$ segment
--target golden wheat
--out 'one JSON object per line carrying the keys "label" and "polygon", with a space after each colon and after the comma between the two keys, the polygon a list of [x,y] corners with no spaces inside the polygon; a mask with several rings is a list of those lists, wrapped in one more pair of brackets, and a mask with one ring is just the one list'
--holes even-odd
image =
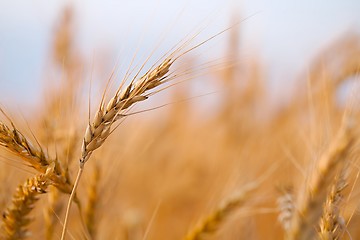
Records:
{"label": "golden wheat", "polygon": [[247,201],[250,193],[255,190],[259,186],[256,184],[250,184],[245,187],[239,192],[230,198],[225,201],[219,208],[215,210],[202,221],[201,221],[197,227],[192,230],[185,236],[184,240],[200,240],[204,239],[208,236],[215,233],[219,228],[221,224],[223,224],[226,218],[233,213]]}
{"label": "golden wheat", "polygon": [[100,147],[111,133],[111,127],[116,121],[125,116],[121,112],[138,102],[147,99],[149,95],[144,94],[154,88],[164,83],[168,76],[166,75],[169,71],[169,69],[173,62],[172,58],[166,58],[163,62],[153,69],[151,69],[143,76],[137,80],[133,79],[129,85],[122,90],[120,86],[114,97],[111,98],[106,106],[102,100],[101,104],[92,122],[87,126],[83,140],[81,151],[80,166],[78,174],[75,181],[73,189],[71,193],[66,213],[62,237],[62,240],[65,239],[68,215],[74,195],[82,173],[85,164],[90,157],[94,150]]}
{"label": "golden wheat", "polygon": [[288,232],[287,239],[298,240],[303,240],[312,239],[316,234],[314,226],[316,226],[322,215],[322,207],[328,194],[329,188],[340,167],[345,164],[354,140],[353,130],[354,126],[347,120],[344,121],[344,125],[340,130],[338,134],[329,147],[323,154],[319,160],[318,167],[313,173],[312,177],[310,180],[308,188],[300,195],[298,205],[293,217],[290,228]]}
{"label": "golden wheat", "polygon": [[[75,239],[111,239],[118,238],[126,240],[155,239],[180,239],[187,228],[189,230],[184,239],[280,239],[284,236],[289,239],[360,239],[358,205],[358,175],[345,176],[342,172],[345,164],[353,174],[358,167],[359,147],[353,142],[359,135],[357,126],[344,126],[335,139],[331,133],[338,129],[344,108],[341,98],[347,96],[343,89],[359,72],[360,37],[347,33],[320,55],[319,59],[311,64],[307,85],[299,82],[307,91],[295,91],[292,99],[281,102],[283,108],[271,108],[268,103],[269,97],[266,84],[267,77],[260,59],[240,54],[239,32],[233,28],[226,54],[231,63],[218,75],[216,67],[210,67],[211,73],[204,78],[210,81],[200,87],[205,90],[209,86],[220,86],[215,107],[209,104],[201,105],[200,109],[195,101],[186,101],[186,106],[178,104],[191,95],[192,87],[183,88],[181,95],[171,94],[175,102],[148,121],[138,120],[124,122],[120,134],[113,137],[106,147],[102,147],[108,137],[130,113],[133,106],[167,87],[163,85],[183,74],[173,72],[173,66],[191,39],[172,53],[165,56],[142,76],[147,61],[132,78],[135,68],[130,67],[117,91],[112,96],[113,74],[94,116],[86,122],[80,119],[85,114],[83,100],[86,83],[82,74],[88,67],[88,59],[77,52],[73,24],[74,14],[69,7],[64,12],[55,33],[51,51],[50,71],[61,72],[61,82],[52,83],[60,78],[57,74],[46,79],[50,84],[43,89],[47,99],[42,99],[37,112],[31,112],[30,124],[35,135],[29,138],[10,118],[0,124],[0,183],[0,208],[4,209],[0,235],[0,239],[58,239],[62,228],[62,240],[66,236]],[[196,225],[190,224],[195,215],[217,197],[216,193],[236,186],[245,179],[260,178],[267,167],[275,163],[281,166],[271,178],[259,184],[256,199],[261,198],[261,202],[254,201],[251,187],[233,195]],[[81,186],[79,182],[85,164],[96,150],[99,154],[99,163],[103,171],[100,177],[98,168],[84,176],[89,180]],[[12,162],[5,150],[11,153],[37,173],[17,188],[11,201],[11,196],[17,181],[25,177],[22,172],[29,170]],[[246,204],[253,206],[246,218],[229,219]],[[287,191],[276,201],[275,186],[293,186],[297,191]],[[80,170],[74,184],[70,179],[77,155],[80,155]],[[185,73],[198,71],[196,56],[190,56]],[[48,204],[42,209],[35,205],[40,195],[47,190]],[[79,214],[69,214],[73,198],[79,206]],[[354,182],[346,201],[341,201],[346,193],[346,183]],[[97,60],[93,68],[95,78],[99,77]],[[105,83],[91,81],[96,90]],[[358,123],[360,116],[354,107],[354,119]],[[205,113],[201,106],[211,106],[211,111]],[[70,196],[65,214],[64,209],[69,192]],[[319,157],[313,155],[318,151],[324,153]],[[81,210],[80,199],[87,208]],[[280,214],[274,212],[278,202]],[[61,220],[63,212],[65,216],[64,228]],[[303,175],[306,181],[296,181]],[[43,210],[44,220],[38,218]],[[304,168],[312,169],[308,175]],[[97,96],[90,96],[92,102]],[[276,221],[277,217],[283,228]],[[346,224],[342,216],[346,216]]]}
{"label": "golden wheat", "polygon": [[40,146],[36,147],[18,130],[17,130],[15,126],[11,121],[12,128],[9,127],[2,122],[0,122],[0,145],[5,147],[13,153],[17,155],[27,162],[32,167],[41,173],[45,173],[47,171],[50,164],[55,163],[54,172],[48,174],[52,180],[54,185],[62,191],[66,193],[70,193],[72,187],[68,179],[66,178],[65,173],[62,169],[57,159],[51,160],[46,154]]}
{"label": "golden wheat", "polygon": [[336,178],[334,182],[330,192],[327,197],[326,201],[324,205],[324,209],[320,223],[320,227],[319,236],[321,240],[335,240],[340,239],[343,235],[346,228],[345,220],[340,214],[341,202],[343,199],[343,190],[347,187],[346,176],[346,168],[344,168]]}
{"label": "golden wheat", "polygon": [[10,239],[24,239],[30,235],[26,228],[26,227],[32,220],[28,216],[34,207],[39,195],[45,193],[51,181],[50,177],[53,171],[54,163],[48,167],[47,171],[43,174],[39,174],[26,180],[26,182],[18,187],[12,199],[11,205],[7,208],[3,214],[3,218],[1,230],[2,239],[12,240]]}

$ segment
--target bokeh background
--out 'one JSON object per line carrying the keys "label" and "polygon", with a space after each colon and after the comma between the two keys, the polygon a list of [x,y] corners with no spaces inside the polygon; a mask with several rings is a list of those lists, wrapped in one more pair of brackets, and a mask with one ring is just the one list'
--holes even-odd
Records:
{"label": "bokeh background", "polygon": [[[116,73],[109,94],[119,85],[134,56],[133,66],[137,69],[151,55],[141,74],[183,39],[188,40],[199,33],[190,43],[189,48],[232,26],[229,30],[185,55],[172,66],[176,73],[185,75],[174,80],[175,85],[137,105],[132,111],[150,110],[128,117],[88,162],[78,190],[78,196],[84,207],[80,211],[75,207],[71,210],[69,232],[74,239],[85,239],[89,234],[95,239],[122,239],[127,240],[150,239],[181,239],[226,200],[231,199],[249,183],[260,183],[258,189],[246,198],[240,209],[234,207],[206,237],[210,239],[281,239],[285,232],[282,225],[277,219],[280,213],[278,200],[283,194],[300,195],[315,164],[334,138],[341,125],[345,110],[351,109],[354,123],[360,120],[357,98],[360,58],[360,1],[203,1],[136,1],[0,1],[0,105],[28,140],[44,150],[51,159],[57,158],[70,180],[74,179],[78,166],[81,144],[88,120],[88,103],[90,98],[92,115],[97,107],[110,75],[114,68]],[[30,214],[32,221],[28,227],[32,239],[60,239],[61,224],[68,195],[51,186],[46,194],[42,194]],[[341,235],[345,239],[359,239],[358,162],[359,144],[356,139],[352,156],[342,170],[350,187],[345,190],[339,213],[346,222],[346,234]],[[16,187],[38,172],[19,157],[1,146],[0,155],[0,209],[6,209],[11,203]],[[354,124],[352,133],[357,137],[360,124]],[[2,114],[0,120],[10,126],[10,121]],[[155,110],[150,108],[165,105]]]}
{"label": "bokeh background", "polygon": [[[164,32],[170,26],[174,29],[166,36],[167,44],[160,47],[164,51],[206,21],[210,26],[203,31],[209,35],[230,25],[233,18],[244,19],[239,26],[238,38],[241,55],[245,58],[257,57],[261,62],[267,74],[272,90],[277,95],[283,93],[281,86],[290,87],[296,77],[308,68],[312,58],[322,49],[343,34],[360,28],[359,2],[354,0],[340,1],[299,1],[295,3],[283,0],[269,1],[222,1],[218,0],[206,1],[155,1],[137,0],[133,1],[104,1],[100,4],[95,1],[52,1],[44,3],[39,1],[0,1],[0,61],[1,101],[24,102],[33,104],[39,100],[38,96],[44,77],[44,72],[50,59],[49,51],[61,10],[66,6],[71,5],[74,11],[74,25],[76,48],[87,61],[98,65],[103,57],[112,65],[119,56],[123,57],[125,48],[136,48],[143,36],[147,39],[141,43],[140,51],[144,54],[148,54]],[[217,56],[226,46],[217,44],[218,52],[210,51],[211,57]]]}

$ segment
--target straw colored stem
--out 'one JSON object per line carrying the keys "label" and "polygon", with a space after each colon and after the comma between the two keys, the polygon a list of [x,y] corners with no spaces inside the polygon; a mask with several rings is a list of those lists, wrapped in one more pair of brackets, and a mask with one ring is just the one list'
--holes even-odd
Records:
{"label": "straw colored stem", "polygon": [[69,199],[68,204],[66,210],[62,233],[61,240],[64,240],[66,235],[68,223],[70,208],[71,210],[72,201],[73,201],[76,194],[76,190],[82,174],[84,165],[82,164],[80,164],[80,165],[77,176],[75,180],[75,182],[71,193]]}
{"label": "straw colored stem", "polygon": [[93,174],[92,181],[92,182],[89,187],[89,191],[88,202],[85,211],[85,224],[90,236],[95,239],[96,231],[96,226],[95,221],[96,211],[99,201],[99,196],[98,189],[100,177],[100,170],[98,166],[96,166]]}

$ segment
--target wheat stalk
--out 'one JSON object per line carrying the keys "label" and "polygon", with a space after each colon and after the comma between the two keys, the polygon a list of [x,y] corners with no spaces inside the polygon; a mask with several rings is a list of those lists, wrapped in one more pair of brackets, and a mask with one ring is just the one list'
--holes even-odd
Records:
{"label": "wheat stalk", "polygon": [[96,210],[99,204],[99,191],[98,186],[99,188],[100,174],[100,169],[98,165],[96,165],[92,178],[92,182],[89,187],[88,203],[87,204],[85,211],[85,223],[90,236],[95,239],[96,231],[96,220],[95,216]]}
{"label": "wheat stalk", "polygon": [[59,196],[60,192],[54,187],[53,186],[49,186],[48,197],[48,205],[46,209],[44,209],[43,215],[44,217],[45,239],[49,240],[53,239],[53,237],[55,230],[56,224],[58,223],[57,214],[62,211],[64,204],[60,201],[59,200]]}
{"label": "wheat stalk", "polygon": [[287,234],[287,239],[291,240],[295,239],[304,240],[312,239],[316,233],[315,227],[318,223],[322,214],[323,204],[326,200],[328,194],[328,190],[335,176],[338,172],[340,166],[342,166],[345,162],[353,142],[354,138],[352,131],[353,131],[353,126],[347,121],[340,130],[337,136],[326,151],[322,155],[319,162],[318,169],[314,173],[312,177],[307,190],[300,196],[298,204],[299,204],[297,211],[294,213],[290,228]]}
{"label": "wheat stalk", "polygon": [[51,164],[48,168],[44,174],[39,174],[26,180],[26,182],[18,187],[16,192],[13,197],[12,203],[5,211],[3,215],[2,232],[2,239],[10,240],[13,239],[22,239],[26,238],[29,234],[25,227],[31,222],[27,216],[33,208],[35,203],[38,199],[38,195],[46,192],[46,190],[51,181],[50,177],[53,171],[54,165],[55,164]]}

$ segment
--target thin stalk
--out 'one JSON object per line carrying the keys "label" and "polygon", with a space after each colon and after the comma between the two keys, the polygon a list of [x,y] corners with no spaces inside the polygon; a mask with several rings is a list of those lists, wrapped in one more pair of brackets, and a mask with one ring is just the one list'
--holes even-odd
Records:
{"label": "thin stalk", "polygon": [[65,237],[67,229],[69,214],[71,207],[72,202],[76,193],[76,190],[82,174],[84,168],[84,164],[80,163],[78,173],[71,193],[69,199],[66,210],[65,218],[63,226],[62,237],[61,235],[61,240],[65,240]]}

